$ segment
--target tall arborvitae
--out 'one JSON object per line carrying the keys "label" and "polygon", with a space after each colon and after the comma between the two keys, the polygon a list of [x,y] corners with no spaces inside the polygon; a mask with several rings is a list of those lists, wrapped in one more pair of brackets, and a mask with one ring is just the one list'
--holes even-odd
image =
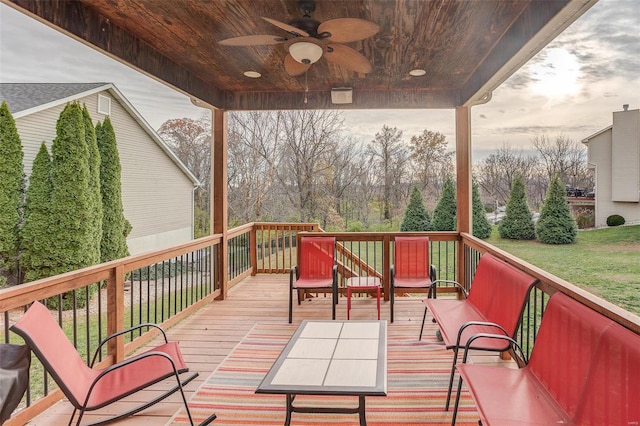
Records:
{"label": "tall arborvitae", "polygon": [[556,175],[552,180],[544,201],[537,224],[535,228],[536,236],[541,242],[549,244],[569,244],[576,242],[577,232],[577,225],[571,213],[565,197],[566,191],[559,178]]}
{"label": "tall arborvitae", "polygon": [[90,221],[91,217],[89,195],[89,153],[87,148],[82,110],[77,103],[71,103],[66,105],[59,118],[56,127],[57,135],[52,144],[52,168],[51,175],[52,181],[51,206],[51,232],[54,237],[52,248],[58,260],[52,267],[52,273],[57,274],[86,267],[91,264],[91,250]]}
{"label": "tall arborvitae", "polygon": [[0,285],[4,282],[11,284],[19,282],[18,272],[19,236],[19,230],[22,218],[24,194],[23,154],[21,142],[14,120],[9,110],[7,103],[3,101],[0,107]]}
{"label": "tall arborvitae", "polygon": [[524,181],[523,176],[518,176],[514,179],[508,202],[506,206],[504,217],[498,225],[499,233],[502,238],[522,240],[530,240],[535,238],[535,231],[531,213],[527,205]]}
{"label": "tall arborvitae", "polygon": [[51,218],[50,207],[52,189],[51,178],[51,160],[44,142],[34,160],[27,190],[24,222],[21,232],[22,245],[21,256],[21,264],[25,273],[25,283],[53,275],[52,268],[56,261],[51,248],[54,243],[52,240],[53,236],[50,231],[50,222]]}
{"label": "tall arborvitae", "polygon": [[426,209],[423,202],[422,196],[417,186],[414,185],[410,197],[410,201],[406,208],[403,220],[400,227],[400,231],[427,231],[431,230],[431,219],[429,213]]}
{"label": "tall arborvitae", "polygon": [[472,189],[472,234],[476,237],[482,239],[488,238],[491,234],[492,228],[487,218],[485,209],[480,197],[479,186],[474,181]]}
{"label": "tall arborvitae", "polygon": [[456,231],[456,190],[455,185],[452,179],[448,177],[444,182],[442,194],[434,210],[432,224],[432,229],[435,231]]}
{"label": "tall arborvitae", "polygon": [[128,250],[126,242],[127,228],[128,223],[124,217],[121,192],[121,166],[117,146],[115,134],[109,118],[107,117],[103,124],[97,123],[96,132],[101,161],[101,189],[103,204],[103,220],[102,224],[103,234],[101,245],[101,260],[104,262],[128,256]]}
{"label": "tall arborvitae", "polygon": [[91,264],[96,264],[101,262],[101,247],[103,214],[102,209],[102,196],[100,188],[100,154],[98,148],[95,130],[89,113],[85,105],[82,110],[85,130],[85,138],[89,155],[89,192],[88,196],[90,217],[89,218],[89,224],[90,228],[89,232],[90,236],[89,245],[90,243]]}

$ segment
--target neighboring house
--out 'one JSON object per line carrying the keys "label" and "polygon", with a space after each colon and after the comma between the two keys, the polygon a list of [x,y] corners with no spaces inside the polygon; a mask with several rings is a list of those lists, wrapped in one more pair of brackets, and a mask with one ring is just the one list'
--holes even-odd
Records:
{"label": "neighboring house", "polygon": [[588,158],[589,168],[594,169],[596,185],[595,190],[595,227],[605,227],[607,218],[615,213],[624,217],[626,223],[640,223],[640,110],[629,110],[628,105],[624,105],[624,111],[613,112],[613,125],[606,128],[586,138],[582,142],[588,146]]}
{"label": "neighboring house", "polygon": [[109,116],[115,131],[121,166],[122,197],[125,217],[132,224],[132,231],[126,240],[131,254],[169,247],[192,240],[194,235],[193,194],[198,181],[114,85],[107,83],[68,84],[48,83],[1,83],[0,88],[0,100],[6,100],[16,123],[24,150],[24,171],[29,177],[33,161],[43,140],[51,150],[51,144],[56,135],[56,123],[63,108],[69,102],[76,101],[86,106],[95,124]]}

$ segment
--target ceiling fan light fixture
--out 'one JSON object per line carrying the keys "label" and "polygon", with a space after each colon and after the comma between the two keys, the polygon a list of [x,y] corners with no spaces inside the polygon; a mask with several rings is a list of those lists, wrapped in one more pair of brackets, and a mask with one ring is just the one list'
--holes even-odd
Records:
{"label": "ceiling fan light fixture", "polygon": [[246,77],[253,78],[259,78],[262,76],[259,72],[251,70],[248,70],[243,73]]}
{"label": "ceiling fan light fixture", "polygon": [[294,43],[289,46],[289,52],[293,59],[298,62],[302,64],[308,65],[312,64],[316,62],[321,58],[323,53],[323,49],[320,45],[310,42],[304,41]]}
{"label": "ceiling fan light fixture", "polygon": [[410,75],[416,77],[422,76],[426,74],[426,70],[422,69],[413,69],[409,71],[409,73]]}

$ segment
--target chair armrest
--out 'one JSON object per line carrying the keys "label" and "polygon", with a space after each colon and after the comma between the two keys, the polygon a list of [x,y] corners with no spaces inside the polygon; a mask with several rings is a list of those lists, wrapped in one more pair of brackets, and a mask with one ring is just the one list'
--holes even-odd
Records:
{"label": "chair armrest", "polygon": [[[519,368],[524,367],[528,361],[522,349],[518,343],[512,338],[508,336],[504,335],[495,334],[487,333],[478,333],[469,338],[465,347],[462,364],[467,363],[469,350],[472,349],[472,344],[474,340],[481,339],[492,339],[505,340],[509,345],[511,349],[515,352],[519,352],[519,356],[515,356],[516,362]],[[521,365],[520,360],[523,360],[524,364]]]}
{"label": "chair armrest", "polygon": [[[458,332],[456,343],[456,347],[460,347],[460,343],[462,334],[467,327],[474,326],[484,326],[493,327],[499,330],[505,334],[495,334],[499,336],[501,335],[509,337],[509,333],[501,326],[495,323],[483,321],[470,321],[463,324],[460,328]],[[470,339],[477,335],[473,335],[467,342],[467,346]],[[483,333],[478,333],[481,334]]]}
{"label": "chair armrest", "polygon": [[88,367],[92,368],[103,346],[110,340],[114,338],[119,336],[141,328],[148,327],[153,327],[159,329],[166,343],[169,343],[164,329],[156,324],[152,323],[143,323],[112,334],[101,341],[95,351],[91,362]]}

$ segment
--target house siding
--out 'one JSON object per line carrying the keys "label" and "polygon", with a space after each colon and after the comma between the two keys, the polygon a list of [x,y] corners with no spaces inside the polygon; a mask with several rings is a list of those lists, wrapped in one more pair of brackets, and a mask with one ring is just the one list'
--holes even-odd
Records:
{"label": "house siding", "polygon": [[[122,195],[125,218],[132,224],[132,231],[127,240],[131,254],[164,248],[186,242],[193,238],[192,224],[193,219],[192,202],[194,183],[176,164],[111,93],[106,90],[98,93],[111,99],[111,120],[116,136],[122,170]],[[25,172],[29,177],[33,161],[43,140],[49,149],[56,134],[56,122],[65,105],[59,105],[16,119],[16,125],[23,144]],[[98,92],[78,99],[81,105],[85,104],[94,122],[103,121],[106,116],[97,112]]]}
{"label": "house siding", "polygon": [[616,112],[613,113],[612,146],[612,162],[615,166],[612,171],[612,200],[622,202],[640,202],[640,110]]}
{"label": "house siding", "polygon": [[[595,170],[596,193],[595,204],[595,227],[607,227],[606,220],[610,215],[617,214],[622,216],[628,224],[640,223],[640,203],[636,201],[619,201],[622,195],[625,195],[624,199],[633,199],[634,191],[636,200],[640,186],[640,174],[636,173],[634,164],[640,165],[640,116],[640,110],[633,110],[614,113],[614,126],[584,140],[588,143],[588,158],[589,166]],[[621,159],[622,148],[626,146],[628,150],[626,154],[631,159]],[[619,167],[618,162],[622,162],[624,164]],[[622,137],[628,138],[623,142]]]}

